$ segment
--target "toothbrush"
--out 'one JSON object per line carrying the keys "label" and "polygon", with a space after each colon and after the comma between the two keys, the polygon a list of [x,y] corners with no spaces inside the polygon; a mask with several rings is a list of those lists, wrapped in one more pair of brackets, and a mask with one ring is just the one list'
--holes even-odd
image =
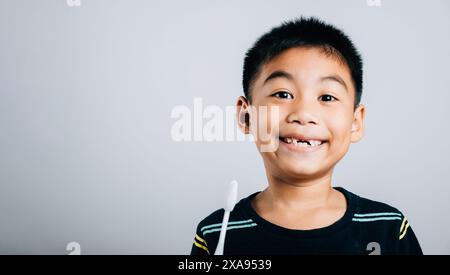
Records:
{"label": "toothbrush", "polygon": [[225,210],[222,223],[219,239],[217,247],[214,255],[223,255],[224,245],[227,228],[230,213],[233,209],[235,205],[237,200],[237,195],[238,183],[236,180],[232,180],[234,181],[231,181],[226,199],[225,206],[224,210]]}

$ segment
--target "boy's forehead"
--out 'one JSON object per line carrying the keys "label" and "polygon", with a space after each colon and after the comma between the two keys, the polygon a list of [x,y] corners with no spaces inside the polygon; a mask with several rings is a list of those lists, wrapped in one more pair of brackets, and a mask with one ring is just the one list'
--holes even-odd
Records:
{"label": "boy's forehead", "polygon": [[353,89],[350,71],[347,65],[337,56],[325,52],[317,47],[295,47],[287,50],[274,57],[263,65],[261,69],[260,74],[256,82],[259,82],[259,85],[263,86],[267,78],[274,72],[283,71],[281,72],[286,72],[293,76],[293,81],[300,81],[305,80],[308,78],[319,78],[333,75],[337,76],[343,80],[348,88],[349,89]]}

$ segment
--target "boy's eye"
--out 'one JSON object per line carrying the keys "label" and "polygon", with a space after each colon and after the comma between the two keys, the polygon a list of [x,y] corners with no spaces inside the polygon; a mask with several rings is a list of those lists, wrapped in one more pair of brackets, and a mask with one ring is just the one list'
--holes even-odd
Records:
{"label": "boy's eye", "polygon": [[284,91],[280,91],[275,93],[274,92],[273,96],[284,99],[293,99],[292,93],[291,95],[289,92]]}
{"label": "boy's eye", "polygon": [[323,95],[319,98],[323,101],[327,101],[325,102],[329,101],[333,101],[337,100],[336,98],[330,95]]}

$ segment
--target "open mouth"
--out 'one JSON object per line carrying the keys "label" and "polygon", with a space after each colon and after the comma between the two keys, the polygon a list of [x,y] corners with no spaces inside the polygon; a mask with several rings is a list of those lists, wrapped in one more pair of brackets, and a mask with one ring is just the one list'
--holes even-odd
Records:
{"label": "open mouth", "polygon": [[327,142],[327,140],[315,139],[304,138],[290,137],[279,137],[280,141],[281,141],[285,143],[293,145],[297,147],[309,148],[316,147],[317,147]]}

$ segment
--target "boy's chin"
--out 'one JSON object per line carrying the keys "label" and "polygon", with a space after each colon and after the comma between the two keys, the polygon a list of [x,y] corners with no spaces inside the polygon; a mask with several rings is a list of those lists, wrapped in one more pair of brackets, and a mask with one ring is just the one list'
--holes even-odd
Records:
{"label": "boy's chin", "polygon": [[286,175],[293,178],[297,178],[301,179],[306,178],[312,178],[319,177],[322,173],[323,175],[323,167],[320,167],[314,163],[309,162],[311,163],[291,163],[284,165],[280,168]]}

